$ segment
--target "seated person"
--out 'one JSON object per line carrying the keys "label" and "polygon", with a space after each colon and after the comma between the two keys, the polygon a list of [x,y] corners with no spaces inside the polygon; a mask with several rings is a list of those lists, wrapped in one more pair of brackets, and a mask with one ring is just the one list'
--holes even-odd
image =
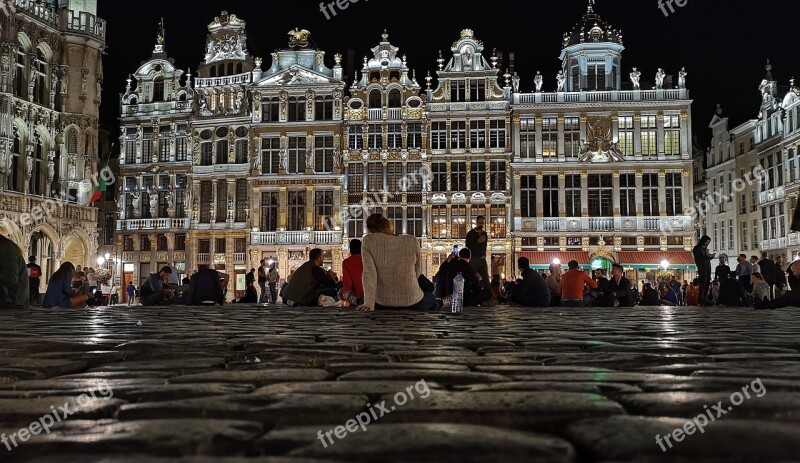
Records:
{"label": "seated person", "polygon": [[508,302],[508,300],[505,295],[504,288],[501,283],[500,275],[495,275],[490,283],[490,287],[492,295],[492,299],[496,300],[500,303],[504,304]]}
{"label": "seated person", "polygon": [[544,280],[550,290],[551,298],[550,306],[557,307],[561,305],[561,297],[559,285],[561,276],[562,274],[561,265],[553,263],[549,268],[550,275]]}
{"label": "seated person", "polygon": [[672,287],[668,286],[661,286],[661,305],[671,306],[675,306],[679,305],[679,299],[675,291]]}
{"label": "seated person", "polygon": [[[474,267],[470,264],[471,258],[471,252],[469,248],[464,248],[459,251],[459,258],[451,262],[447,268],[448,274],[447,278],[451,283],[460,272],[465,280],[464,291],[464,307],[474,307],[479,305],[492,306],[498,304],[491,299],[491,291],[488,286],[484,288],[480,282],[480,277]],[[452,292],[448,295],[452,296]]]}
{"label": "seated person", "polygon": [[642,294],[642,299],[640,305],[645,306],[657,306],[661,305],[661,299],[659,293],[649,282],[644,284]]}
{"label": "seated person", "polygon": [[314,307],[319,305],[320,296],[325,295],[334,298],[338,298],[338,287],[336,275],[333,271],[325,271],[322,267],[323,261],[323,253],[321,249],[315,248],[310,251],[308,261],[303,264],[293,273],[285,290],[283,298],[289,306],[305,306]]}
{"label": "seated person", "polygon": [[627,307],[632,307],[635,305],[631,289],[631,282],[623,276],[624,270],[622,266],[618,264],[612,264],[612,277],[606,288],[606,292],[612,300],[612,306]]}
{"label": "seated person", "polygon": [[598,307],[614,307],[614,299],[608,291],[607,288],[609,281],[606,277],[602,276],[596,279],[597,285],[597,289],[593,291],[588,291],[588,296],[591,301],[591,306]]}
{"label": "seated person", "polygon": [[720,276],[719,285],[719,296],[718,294],[717,304],[721,306],[737,307],[742,305],[741,296],[741,287],[736,279],[730,277],[734,275],[732,272],[729,276],[723,275]]}
{"label": "seated person", "polygon": [[61,266],[52,276],[48,285],[46,293],[42,302],[42,308],[49,308],[57,307],[61,308],[82,308],[86,306],[89,298],[87,295],[76,293],[73,289],[73,277],[75,268],[71,262],[64,262]]}
{"label": "seated person", "polygon": [[551,300],[551,293],[544,279],[539,273],[530,267],[530,263],[528,257],[520,257],[518,260],[518,265],[522,278],[521,282],[514,289],[512,293],[511,300],[515,303],[525,307],[549,307]]}
{"label": "seated person", "polygon": [[201,268],[198,272],[192,275],[189,291],[186,294],[185,302],[190,305],[213,304],[219,304],[221,307],[225,302],[223,289],[220,280],[219,273],[215,270],[208,268]]}
{"label": "seated person", "polygon": [[438,271],[434,277],[435,287],[434,293],[436,298],[440,299],[444,299],[452,294],[452,286],[453,282],[448,277],[449,274],[448,269],[449,265],[459,257],[456,253],[451,253],[446,260],[442,262]]}
{"label": "seated person", "polygon": [[562,275],[559,285],[561,295],[562,307],[586,307],[588,299],[584,289],[587,285],[591,289],[596,289],[598,285],[585,271],[581,270],[578,262],[573,260],[568,263],[568,271]]}
{"label": "seated person", "polygon": [[763,276],[760,272],[755,272],[752,276],[753,290],[752,295],[753,299],[764,300],[770,301],[771,297],[770,285],[766,282]]}
{"label": "seated person", "polygon": [[153,306],[166,303],[171,303],[174,290],[166,287],[166,280],[172,271],[169,266],[165,266],[156,274],[151,274],[141,288],[141,302],[143,306]]}
{"label": "seated person", "polygon": [[800,307],[800,261],[795,261],[787,269],[787,278],[790,289],[782,296],[772,301],[755,300],[755,310],[774,309],[789,307]]}
{"label": "seated person", "polygon": [[700,287],[699,282],[699,278],[695,278],[692,282],[687,289],[686,302],[688,306],[698,306],[699,304]]}
{"label": "seated person", "polygon": [[347,300],[350,306],[357,306],[364,303],[364,293],[362,276],[363,272],[363,262],[361,253],[362,245],[361,240],[352,239],[349,246],[351,256],[343,261],[342,266],[342,276],[341,299]]}
{"label": "seated person", "polygon": [[254,280],[248,280],[246,283],[247,287],[244,296],[237,303],[247,303],[254,304],[258,303],[258,294],[255,288]]}
{"label": "seated person", "polygon": [[[31,277],[20,248],[12,241],[4,236],[0,235],[0,278],[0,308],[27,308],[30,301],[38,301],[39,293],[37,283],[40,279]],[[30,293],[29,289],[33,292],[33,297]]]}

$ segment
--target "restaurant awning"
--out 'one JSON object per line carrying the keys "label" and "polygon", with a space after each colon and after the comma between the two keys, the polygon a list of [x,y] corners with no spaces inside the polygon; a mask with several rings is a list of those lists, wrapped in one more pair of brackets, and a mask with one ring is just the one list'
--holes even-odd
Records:
{"label": "restaurant awning", "polygon": [[569,261],[576,260],[582,268],[590,269],[590,260],[588,252],[565,252],[549,251],[547,252],[520,252],[517,257],[528,257],[532,268],[537,269],[548,269],[555,259],[558,259],[565,268]]}
{"label": "restaurant awning", "polygon": [[648,251],[644,252],[619,252],[619,263],[627,268],[642,269],[660,269],[662,261],[666,260],[669,264],[668,269],[688,270],[692,270],[696,269],[695,263],[692,254],[686,251],[673,251],[657,252]]}

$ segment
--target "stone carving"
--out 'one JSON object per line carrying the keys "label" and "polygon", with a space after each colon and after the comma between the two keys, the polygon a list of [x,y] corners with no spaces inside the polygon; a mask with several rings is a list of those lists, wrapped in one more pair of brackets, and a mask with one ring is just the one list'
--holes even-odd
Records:
{"label": "stone carving", "polygon": [[587,136],[586,140],[582,140],[579,162],[605,162],[620,161],[624,160],[624,156],[620,151],[617,143],[614,143],[612,139],[612,125],[610,117],[589,117],[587,120]]}
{"label": "stone carving", "polygon": [[334,169],[340,169],[342,165],[342,155],[341,150],[337,149],[334,150],[333,159],[333,165]]}
{"label": "stone carving", "polygon": [[132,197],[132,205],[134,214],[134,218],[139,218],[141,214],[141,208],[140,210],[141,202],[141,193],[138,187],[131,193]]}
{"label": "stone carving", "polygon": [[306,157],[306,169],[309,169],[314,170],[314,159],[313,150],[309,148],[306,152],[305,159]]}
{"label": "stone carving", "polygon": [[563,92],[566,79],[564,75],[564,74],[563,70],[560,70],[557,74],[556,78],[557,84],[557,92]]}
{"label": "stone carving", "polygon": [[55,157],[55,154],[56,153],[52,152],[48,154],[48,182],[52,182],[54,178],[55,170],[55,165],[54,161]]}
{"label": "stone carving", "polygon": [[281,149],[279,153],[280,166],[280,170],[284,171],[288,171],[288,154],[286,150],[285,149]]}
{"label": "stone carving", "polygon": [[685,69],[685,67],[682,67],[678,74],[679,77],[678,82],[678,88],[683,89],[687,88],[686,87],[686,77],[688,74]]}
{"label": "stone carving", "polygon": [[167,211],[169,218],[175,218],[176,204],[176,196],[177,196],[174,184],[170,184],[168,193],[166,197],[167,203]]}
{"label": "stone carving", "polygon": [[235,99],[234,108],[235,113],[241,113],[242,109],[242,103],[243,97],[241,93],[239,93]]}
{"label": "stone carving", "polygon": [[158,214],[158,206],[159,198],[158,189],[153,185],[148,191],[149,197],[150,214],[155,218]]}
{"label": "stone carving", "polygon": [[658,89],[663,89],[664,85],[664,80],[666,75],[663,69],[659,67],[655,77],[656,87]]}
{"label": "stone carving", "polygon": [[543,84],[543,77],[539,71],[537,71],[537,73],[534,79],[535,89],[536,87],[536,93],[541,92]]}
{"label": "stone carving", "polygon": [[1,72],[3,76],[8,76],[10,73],[10,57],[5,54],[4,53],[0,59],[0,72]]}
{"label": "stone carving", "polygon": [[68,166],[68,180],[70,180],[75,181],[76,179],[77,174],[76,169],[76,160],[74,155],[70,155],[69,157]]}
{"label": "stone carving", "polygon": [[514,93],[518,93],[519,91],[520,78],[517,72],[514,72],[513,76],[512,77],[512,88]]}
{"label": "stone carving", "polygon": [[31,180],[33,168],[33,161],[34,163],[33,157],[29,154],[26,158],[26,178]]}
{"label": "stone carving", "polygon": [[629,76],[633,86],[634,91],[635,90],[640,90],[640,83],[641,73],[635,66]]}
{"label": "stone carving", "polygon": [[260,174],[262,171],[262,157],[259,153],[255,153],[252,160],[252,165],[251,170],[254,171],[258,172]]}

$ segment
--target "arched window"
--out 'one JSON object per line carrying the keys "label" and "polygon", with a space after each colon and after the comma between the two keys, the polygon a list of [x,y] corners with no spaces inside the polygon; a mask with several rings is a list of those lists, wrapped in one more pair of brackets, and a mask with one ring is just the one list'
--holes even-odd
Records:
{"label": "arched window", "polygon": [[47,105],[49,102],[49,93],[47,83],[49,73],[47,69],[48,65],[46,58],[41,49],[37,49],[37,53],[36,68],[35,72],[37,73],[34,91],[34,101],[42,105]]}
{"label": "arched window", "polygon": [[34,138],[35,145],[33,155],[33,167],[31,175],[30,186],[29,192],[32,194],[40,195],[44,194],[44,186],[43,171],[42,167],[44,155],[44,145],[38,133]]}
{"label": "arched window", "polygon": [[236,66],[236,72],[237,74],[241,74],[243,71],[242,63],[238,63]]}
{"label": "arched window", "polygon": [[154,82],[153,89],[153,97],[152,102],[163,102],[165,99],[165,92],[164,81],[163,77],[157,77]]}
{"label": "arched window", "polygon": [[394,89],[389,92],[388,97],[388,108],[397,108],[401,107],[402,103],[401,93],[398,89]]}
{"label": "arched window", "polygon": [[15,78],[15,95],[23,99],[27,97],[28,80],[27,69],[27,60],[28,62],[27,54],[23,46],[21,44],[17,49],[16,71]]}
{"label": "arched window", "polygon": [[288,121],[290,122],[305,121],[306,119],[305,109],[306,105],[306,99],[303,97],[289,97],[288,114]]}
{"label": "arched window", "polygon": [[78,137],[77,130],[73,128],[69,131],[67,139],[67,150],[69,154],[73,155],[77,155],[78,151]]}
{"label": "arched window", "polygon": [[234,69],[233,64],[232,62],[227,64],[227,75],[233,75],[234,73]]}
{"label": "arched window", "polygon": [[212,66],[210,69],[210,77],[212,78],[217,77],[217,68],[216,66]]}
{"label": "arched window", "polygon": [[12,163],[11,170],[8,181],[8,189],[15,191],[20,191],[20,162],[22,150],[22,145],[21,136],[15,126],[14,133],[14,139],[12,149]]}
{"label": "arched window", "polygon": [[382,99],[381,92],[377,89],[371,91],[369,95],[369,108],[382,108]]}

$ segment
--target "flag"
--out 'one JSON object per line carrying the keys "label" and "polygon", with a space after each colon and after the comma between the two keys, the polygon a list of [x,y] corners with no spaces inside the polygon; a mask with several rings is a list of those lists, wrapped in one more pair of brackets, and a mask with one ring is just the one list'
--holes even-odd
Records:
{"label": "flag", "polygon": [[107,186],[105,177],[103,174],[108,167],[108,160],[101,171],[97,185],[95,186],[93,195],[91,199],[90,203],[93,204],[99,201],[103,194],[107,190]]}

